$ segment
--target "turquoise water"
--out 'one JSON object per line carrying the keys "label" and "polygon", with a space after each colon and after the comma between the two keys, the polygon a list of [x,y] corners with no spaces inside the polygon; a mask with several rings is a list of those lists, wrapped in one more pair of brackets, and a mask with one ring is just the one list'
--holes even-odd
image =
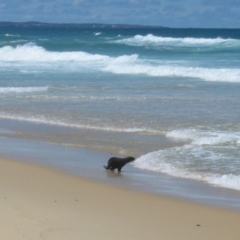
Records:
{"label": "turquoise water", "polygon": [[[239,158],[240,136],[240,29],[199,29],[137,28],[133,29],[109,28],[49,27],[7,27],[0,28],[0,119],[2,119],[1,136],[22,137],[59,144],[83,147],[89,146],[121,154],[129,154],[137,156],[134,167],[149,170],[153,172],[162,172],[173,176],[204,181],[213,185],[231,189],[240,190],[240,162]],[[57,126],[63,127],[61,131],[27,127],[19,128],[13,124],[7,124],[9,119],[26,123],[44,124],[47,128]]]}

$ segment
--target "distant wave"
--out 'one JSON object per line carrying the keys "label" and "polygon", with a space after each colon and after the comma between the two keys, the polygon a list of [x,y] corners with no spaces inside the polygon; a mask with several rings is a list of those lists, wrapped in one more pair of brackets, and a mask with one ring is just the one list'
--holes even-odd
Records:
{"label": "distant wave", "polygon": [[130,38],[126,38],[119,40],[113,41],[116,43],[129,45],[133,46],[164,47],[175,47],[173,48],[180,47],[212,47],[217,48],[215,47],[222,48],[236,48],[236,47],[240,48],[240,40],[234,39],[228,38],[230,39],[216,38],[193,38],[189,37],[185,38],[179,38],[165,37],[155,36],[151,34],[145,35],[147,36],[137,35],[135,36]]}
{"label": "distant wave", "polygon": [[[17,64],[26,62],[27,64],[24,68],[30,68],[30,66],[34,65],[34,71],[36,71],[38,67],[62,71],[79,71],[79,69],[84,69],[110,72],[116,74],[128,74],[133,75],[144,74],[148,76],[159,77],[174,77],[195,78],[207,81],[226,82],[240,82],[240,68],[223,68],[219,69],[215,68],[210,68],[170,65],[166,65],[162,62],[152,64],[148,59],[140,59],[137,54],[128,55],[124,55],[116,57],[111,57],[106,55],[92,54],[80,51],[70,52],[58,52],[48,51],[42,47],[37,46],[33,43],[28,43],[23,45],[18,45],[17,47],[5,46],[0,48],[0,63],[11,63],[13,62]],[[40,66],[41,65],[38,63],[45,64]],[[68,65],[61,65],[66,63]],[[12,67],[12,64],[8,66]]]}
{"label": "distant wave", "polygon": [[6,33],[5,36],[8,37],[20,37],[20,35],[14,34],[10,34]]}
{"label": "distant wave", "polygon": [[[114,101],[117,102],[132,102],[161,101],[170,101],[168,102],[177,101],[189,101],[188,97],[184,98],[165,97],[157,96],[144,96],[146,95],[140,96],[122,96],[118,95],[114,96],[95,96],[91,95],[69,96],[60,96],[62,95],[55,96],[43,95],[45,96],[39,95],[35,95],[31,96],[31,99],[44,99],[47,101],[56,102],[61,101],[82,102],[105,102],[103,101],[110,102]],[[196,101],[205,101],[201,99],[199,100]],[[1,94],[1,90],[0,88],[0,92]],[[26,97],[30,98],[29,96]],[[178,88],[177,85],[176,88]]]}
{"label": "distant wave", "polygon": [[9,42],[12,44],[12,43],[15,44],[20,43],[24,43],[28,42],[28,40],[20,39],[18,40],[14,40]]}
{"label": "distant wave", "polygon": [[108,64],[110,65],[103,69],[106,71],[112,72],[116,74],[145,74],[149,76],[160,77],[184,77],[201,79],[206,81],[227,82],[240,82],[240,68],[223,68],[219,69],[215,68],[190,67],[173,66],[165,65],[167,66],[161,65],[160,66],[142,65],[137,63],[133,64],[129,64],[120,65],[114,64]]}
{"label": "distant wave", "polygon": [[182,129],[169,132],[165,135],[169,138],[173,138],[182,141],[186,143],[182,146],[151,152],[142,156],[135,161],[134,166],[140,168],[158,172],[162,172],[174,176],[199,180],[218,186],[223,187],[240,190],[240,163],[239,158],[235,155],[240,146],[240,132],[218,131],[191,129]]}
{"label": "distant wave", "polygon": [[47,86],[45,87],[0,87],[0,93],[22,93],[37,92],[48,91],[48,87]]}

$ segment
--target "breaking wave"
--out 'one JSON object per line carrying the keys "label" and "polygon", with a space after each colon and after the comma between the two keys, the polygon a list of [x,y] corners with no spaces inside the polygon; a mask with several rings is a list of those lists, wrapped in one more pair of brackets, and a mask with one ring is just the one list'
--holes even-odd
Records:
{"label": "breaking wave", "polygon": [[5,46],[1,48],[0,49],[0,61],[11,61],[15,62],[19,61],[38,62],[45,62],[66,61],[99,61],[99,60],[103,61],[107,59],[108,59],[108,57],[103,55],[94,54],[90,54],[83,52],[52,52],[48,51],[42,47],[38,46],[37,46],[33,43],[28,43],[23,45],[19,45],[15,47],[9,46]]}
{"label": "breaking wave", "polygon": [[123,39],[114,41],[115,43],[124,44],[132,46],[136,46],[157,47],[175,47],[173,48],[182,47],[195,48],[198,47],[207,48],[212,47],[212,51],[216,48],[222,49],[227,48],[227,49],[232,48],[240,48],[240,40],[228,38],[226,39],[218,37],[219,38],[194,38],[190,37],[182,38],[177,38],[167,37],[155,36],[151,34],[149,34],[145,36],[141,35],[137,35],[133,37]]}
{"label": "breaking wave", "polygon": [[240,164],[238,152],[240,145],[240,132],[215,132],[192,129],[183,129],[181,130],[177,130],[171,131],[166,134],[167,137],[178,140],[185,141],[185,145],[167,149],[151,152],[142,156],[135,161],[134,165],[139,168],[158,172],[162,172],[173,176],[198,180],[203,181],[216,186],[240,190]]}
{"label": "breaking wave", "polygon": [[158,77],[181,77],[194,78],[201,79],[206,81],[223,82],[240,82],[240,69],[235,68],[229,69],[231,68],[223,68],[219,69],[215,68],[190,67],[172,66],[167,65],[155,66],[136,64],[128,65],[126,64],[121,66],[113,64],[111,64],[104,69],[106,71],[112,72],[116,74],[145,74],[149,76]]}
{"label": "breaking wave", "polygon": [[[142,59],[136,54],[128,55],[124,55],[116,57],[111,57],[106,55],[92,54],[80,51],[66,52],[57,52],[49,51],[39,46],[37,46],[33,43],[28,43],[23,45],[18,45],[17,47],[7,46],[0,48],[0,65],[10,63],[19,64],[22,66],[22,64],[27,63],[26,68],[30,68],[33,64],[35,70],[40,67],[45,67],[48,69],[55,71],[56,69],[62,71],[78,71],[83,68],[90,70],[110,72],[116,74],[123,74],[136,75],[141,74],[156,77],[174,77],[195,78],[207,81],[226,82],[240,82],[240,68],[216,68],[196,67],[168,64],[162,61],[155,62],[154,64],[150,61],[146,59]],[[8,65],[12,68],[12,64]],[[38,63],[45,64],[44,66]],[[51,62],[53,64],[47,64]],[[68,65],[61,65],[66,64]]]}

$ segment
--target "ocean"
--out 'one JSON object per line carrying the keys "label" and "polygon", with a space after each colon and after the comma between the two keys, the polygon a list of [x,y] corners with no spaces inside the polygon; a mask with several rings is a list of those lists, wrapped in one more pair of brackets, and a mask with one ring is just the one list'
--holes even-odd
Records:
{"label": "ocean", "polygon": [[133,155],[137,157],[132,167],[155,173],[164,173],[171,176],[204,182],[210,185],[240,191],[240,47],[240,29],[175,29],[169,28],[108,26],[104,27],[93,26],[83,27],[75,25],[55,25],[43,26],[37,25],[0,26],[0,138],[25,139],[78,148],[90,148],[121,155]]}

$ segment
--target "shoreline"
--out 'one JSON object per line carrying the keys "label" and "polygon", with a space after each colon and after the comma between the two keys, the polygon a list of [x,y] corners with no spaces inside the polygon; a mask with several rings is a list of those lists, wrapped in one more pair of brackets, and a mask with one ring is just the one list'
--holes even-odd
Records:
{"label": "shoreline", "polygon": [[121,173],[112,173],[111,171],[107,171],[103,168],[111,154],[106,152],[89,149],[57,145],[24,139],[6,138],[0,137],[0,157],[11,159],[26,163],[35,164],[49,168],[57,169],[74,176],[81,177],[98,182],[126,188],[132,191],[144,192],[151,194],[157,194],[202,204],[240,211],[240,192],[235,190],[217,187],[212,186],[203,182],[187,179],[174,177],[164,174],[138,169],[129,164],[126,165]]}
{"label": "shoreline", "polygon": [[6,239],[74,239],[162,239],[186,239],[203,239],[207,240],[218,239],[237,239],[240,233],[239,226],[240,212],[200,204],[165,196],[135,191],[71,175],[56,169],[29,163],[19,162],[12,160],[0,158],[1,192],[0,207],[2,215],[0,222],[2,227],[1,236]]}

